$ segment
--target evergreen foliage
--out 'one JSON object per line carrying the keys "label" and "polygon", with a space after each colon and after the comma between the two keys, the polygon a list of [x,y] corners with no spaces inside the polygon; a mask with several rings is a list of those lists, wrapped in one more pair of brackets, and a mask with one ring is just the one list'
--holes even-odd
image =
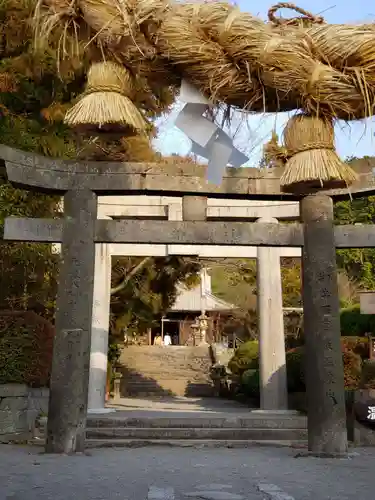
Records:
{"label": "evergreen foliage", "polygon": [[[338,250],[337,257],[338,266],[346,272],[349,277],[361,285],[364,289],[371,290],[375,290],[375,249],[370,248],[368,249],[358,249]],[[335,219],[337,224],[373,224],[375,221],[375,196],[371,196],[352,200],[344,201],[335,204]]]}
{"label": "evergreen foliage", "polygon": [[[156,132],[152,120],[168,110],[174,100],[174,90],[156,87],[151,88],[140,76],[137,80],[134,95],[134,102],[149,121],[148,135],[128,136],[110,142],[99,137],[81,137],[63,124],[64,114],[83,89],[88,61],[80,57],[56,61],[56,50],[36,52],[33,41],[32,20],[37,0],[0,0],[0,144],[56,158],[125,161],[156,161],[161,162],[176,161],[176,158],[163,158],[152,149],[151,141]],[[54,254],[50,245],[22,243],[4,243],[0,244],[0,277],[2,284],[0,295],[0,308],[34,309],[46,316],[53,317],[59,256]],[[168,259],[150,259],[143,271],[141,277],[135,276],[122,291],[113,295],[114,316],[128,319],[122,323],[145,326],[154,320],[154,315],[160,316],[174,298],[176,282],[192,276],[199,266],[176,257]],[[4,168],[0,169],[0,230],[6,216],[58,217],[59,198],[16,189],[5,180]],[[137,265],[138,259],[116,259],[113,280],[116,284],[125,278],[126,273]],[[98,50],[93,41],[90,57],[95,58]],[[51,42],[57,44],[60,34],[57,28],[55,34],[56,40]]]}
{"label": "evergreen foliage", "polygon": [[54,329],[51,323],[45,319],[31,311],[0,311],[0,384],[15,383],[25,384],[35,387],[43,387],[48,386],[52,364],[52,360]]}
{"label": "evergreen foliage", "polygon": [[[64,58],[58,63],[55,50],[37,52],[33,45],[32,18],[37,0],[0,0],[0,143],[52,157],[126,161],[175,161],[176,157],[164,159],[152,149],[151,140],[155,133],[153,119],[168,110],[175,98],[175,88],[167,89],[148,83],[141,77],[137,78],[133,100],[149,121],[148,135],[123,137],[110,143],[103,139],[77,136],[62,123],[64,113],[82,91],[89,62],[84,57]],[[58,258],[49,245],[35,244],[4,244],[0,245],[0,270],[2,285],[0,295],[0,308],[38,308],[43,303],[43,314],[52,317],[56,287]],[[198,266],[185,259],[172,258],[167,261],[150,259],[141,274],[113,297],[113,307],[126,325],[145,324],[165,309],[173,299],[175,281],[191,276]],[[240,306],[242,320],[249,335],[254,323],[247,313],[256,294],[255,269],[252,263],[237,262],[237,270],[232,266],[226,270],[216,271],[218,278],[213,280],[215,291],[223,298]],[[15,189],[7,183],[0,166],[0,226],[8,215],[43,217],[58,217],[58,198]],[[338,251],[338,265],[359,288],[375,289],[375,249],[353,249]],[[335,216],[337,224],[350,223],[373,224],[375,217],[375,197],[368,197],[335,204]],[[295,263],[283,270],[284,306],[300,307],[300,266]],[[114,268],[114,285],[118,284],[138,263],[137,259],[117,259]],[[101,56],[94,40],[88,53],[92,61]],[[55,28],[52,48],[56,48],[61,33]],[[223,274],[230,275],[231,286],[224,288]],[[156,288],[157,281],[164,284]],[[137,310],[142,311],[138,319]],[[358,161],[354,157],[348,161]]]}

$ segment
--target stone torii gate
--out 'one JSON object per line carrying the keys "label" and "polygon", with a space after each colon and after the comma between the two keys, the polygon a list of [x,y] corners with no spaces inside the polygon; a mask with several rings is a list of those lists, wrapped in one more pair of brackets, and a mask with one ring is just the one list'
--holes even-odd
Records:
{"label": "stone torii gate", "polygon": [[[306,344],[306,381],[308,400],[308,447],[312,453],[347,453],[347,443],[343,371],[340,341],[339,306],[336,269],[336,248],[375,247],[375,229],[371,226],[334,226],[332,196],[347,196],[347,191],[338,190],[307,196],[300,199],[301,223],[288,224],[206,221],[206,203],[209,196],[249,199],[297,199],[299,197],[282,193],[280,187],[280,169],[228,169],[220,188],[207,184],[204,167],[187,165],[163,166],[148,164],[63,161],[28,154],[1,145],[0,155],[5,161],[8,180],[18,187],[64,195],[64,219],[42,219],[6,218],[3,239],[14,241],[61,242],[62,260],[57,300],[56,329],[50,390],[46,451],[60,453],[84,450],[90,356],[90,340],[94,279],[95,243],[136,243],[278,247],[302,247],[303,265],[303,295]],[[183,221],[113,220],[97,219],[97,195],[160,194],[183,196]],[[362,164],[358,183],[352,189],[357,193],[370,194],[375,192],[371,164]]]}

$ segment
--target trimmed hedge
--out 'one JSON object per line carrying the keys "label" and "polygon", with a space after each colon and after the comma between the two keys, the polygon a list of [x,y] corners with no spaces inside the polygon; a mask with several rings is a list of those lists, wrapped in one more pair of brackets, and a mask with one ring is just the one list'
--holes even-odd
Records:
{"label": "trimmed hedge", "polygon": [[341,333],[345,336],[357,336],[362,337],[369,333],[375,334],[375,315],[360,314],[360,305],[355,305],[355,306],[341,310],[340,315]]}
{"label": "trimmed hedge", "polygon": [[244,372],[241,377],[241,387],[244,393],[251,398],[258,399],[260,395],[259,392],[260,380],[260,376],[259,369],[249,369]]}
{"label": "trimmed hedge", "polygon": [[259,345],[257,341],[247,341],[240,345],[236,350],[228,365],[229,370],[235,375],[241,376],[244,372],[251,369],[255,369],[259,368]]}
{"label": "trimmed hedge", "polygon": [[[238,350],[242,350],[238,353],[236,352],[229,365],[234,367],[241,380],[241,391],[248,396],[255,398],[259,398],[259,359],[255,359],[255,347],[251,345],[246,346],[244,343]],[[341,341],[344,367],[344,379],[346,389],[354,389],[359,387],[361,379],[361,367],[362,363],[361,354],[368,356],[368,339],[359,337],[342,337]],[[290,393],[306,392],[304,359],[305,351],[304,347],[301,346],[290,350],[286,354],[287,380],[289,394]],[[374,384],[375,382],[375,367],[374,369]],[[251,341],[245,344],[253,344]],[[250,355],[246,359],[246,353]]]}
{"label": "trimmed hedge", "polygon": [[47,387],[49,383],[52,362],[53,342],[55,329],[52,324],[47,320],[32,311],[0,311],[0,384],[13,383],[21,383],[26,384],[31,387]]}
{"label": "trimmed hedge", "polygon": [[304,360],[304,347],[298,347],[290,350],[286,353],[287,380],[288,392],[292,393],[295,392],[303,392],[306,390],[305,383]]}

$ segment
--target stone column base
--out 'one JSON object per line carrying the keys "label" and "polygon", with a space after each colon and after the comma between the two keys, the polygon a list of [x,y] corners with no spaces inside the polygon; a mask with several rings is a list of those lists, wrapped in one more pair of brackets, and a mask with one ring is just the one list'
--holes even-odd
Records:
{"label": "stone column base", "polygon": [[116,412],[116,409],[114,408],[100,408],[96,409],[88,409],[87,413],[90,414],[106,414]]}
{"label": "stone column base", "polygon": [[300,415],[300,412],[296,410],[280,409],[282,410],[274,409],[265,410],[263,409],[258,409],[254,410],[251,410],[251,413],[267,414],[274,415],[287,415],[285,416],[292,415]]}
{"label": "stone column base", "polygon": [[360,455],[356,452],[341,452],[343,453],[337,452],[338,453],[332,452],[333,453],[325,452],[319,452],[303,451],[296,454],[294,458],[305,458],[309,457],[318,458],[328,459],[326,458],[337,459],[350,459],[354,457]]}

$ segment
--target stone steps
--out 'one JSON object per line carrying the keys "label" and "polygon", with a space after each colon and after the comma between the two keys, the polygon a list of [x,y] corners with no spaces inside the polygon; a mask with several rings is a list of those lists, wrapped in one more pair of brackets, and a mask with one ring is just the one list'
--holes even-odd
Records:
{"label": "stone steps", "polygon": [[284,441],[276,440],[222,440],[206,439],[192,440],[164,439],[91,439],[87,441],[87,448],[132,448],[158,446],[186,448],[249,448],[255,446],[271,446],[282,447],[307,448],[307,441],[303,440]]}
{"label": "stone steps", "polygon": [[[91,416],[87,419],[86,436],[86,443],[88,448],[99,447],[134,447],[158,445],[163,446],[200,447],[247,447],[262,444],[266,445],[297,446],[303,447],[307,439],[307,424],[305,416],[295,415],[260,415],[248,413],[250,415],[220,417],[216,416],[166,417],[144,417],[138,418],[123,416]],[[37,442],[42,445],[45,432],[46,419],[39,419],[39,434]]]}
{"label": "stone steps", "polygon": [[176,440],[224,440],[228,441],[243,440],[302,440],[307,438],[307,430],[301,429],[239,428],[176,428],[170,427],[164,428],[113,427],[111,428],[86,428],[86,436],[88,440],[97,439],[138,439],[167,440],[171,439]]}
{"label": "stone steps", "polygon": [[129,372],[127,376],[127,381],[131,381],[133,383],[142,382],[153,381],[155,376],[157,376],[159,380],[169,380],[173,379],[188,380],[198,380],[205,381],[209,380],[208,376],[203,376],[199,373],[191,373],[187,372],[182,375],[182,374],[178,372],[174,373],[173,370],[165,373],[148,370],[147,372],[147,376],[142,375],[136,372]]}
{"label": "stone steps", "polygon": [[[248,448],[256,446],[288,447],[299,449],[307,449],[307,440],[219,440],[209,439],[189,440],[167,439],[90,439],[86,441],[86,449],[111,448],[135,448],[156,446],[186,448]],[[44,446],[45,442],[43,438],[32,439],[31,444],[39,446]]]}
{"label": "stone steps", "polygon": [[307,429],[307,420],[305,416],[299,415],[285,415],[281,416],[276,414],[261,416],[249,412],[248,416],[219,417],[217,416],[198,416],[175,417],[171,416],[165,417],[145,417],[139,418],[129,417],[121,418],[114,415],[103,417],[90,416],[87,420],[87,428],[118,428],[122,427],[145,428],[174,428],[215,429],[219,428],[230,429],[234,428],[239,429],[243,428],[248,429]]}
{"label": "stone steps", "polygon": [[121,353],[119,369],[123,375],[121,386],[121,396],[163,395],[194,396],[210,396],[214,394],[212,382],[210,378],[211,359],[208,347],[196,347],[174,346],[165,347],[153,346],[127,346]]}
{"label": "stone steps", "polygon": [[[203,378],[199,377],[190,377],[187,379],[181,377],[161,376],[159,374],[157,383],[159,384],[163,383],[174,382],[178,381],[181,382],[185,382],[185,384],[192,383],[209,383],[208,379]],[[126,378],[125,382],[130,385],[139,387],[143,386],[147,386],[156,385],[154,379],[150,378],[142,378],[137,375],[131,375]]]}
{"label": "stone steps", "polygon": [[176,378],[171,380],[159,377],[157,383],[153,380],[132,380],[126,379],[123,386],[125,389],[127,396],[145,397],[146,396],[165,396],[166,394],[173,395],[194,395],[195,397],[212,395],[212,384],[206,381],[188,380]]}

